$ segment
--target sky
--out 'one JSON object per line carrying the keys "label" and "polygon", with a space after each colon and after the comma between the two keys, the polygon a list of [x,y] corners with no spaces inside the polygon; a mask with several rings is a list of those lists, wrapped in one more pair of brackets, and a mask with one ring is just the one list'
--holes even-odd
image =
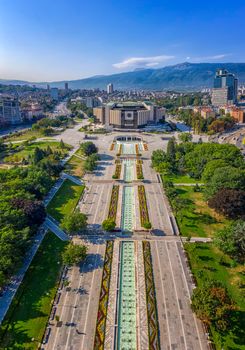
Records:
{"label": "sky", "polygon": [[245,12],[245,0],[211,0],[111,0],[0,0],[0,79],[16,79],[32,81],[49,81],[78,79],[95,75],[119,73],[133,70],[137,68],[158,68],[183,62],[245,62],[244,28]]}

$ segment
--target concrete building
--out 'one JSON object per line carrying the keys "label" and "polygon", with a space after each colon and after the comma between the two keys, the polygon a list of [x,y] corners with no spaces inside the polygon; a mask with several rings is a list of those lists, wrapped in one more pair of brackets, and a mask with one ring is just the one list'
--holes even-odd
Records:
{"label": "concrete building", "polygon": [[[215,106],[223,106],[229,104],[228,99],[228,88],[226,87],[222,87],[224,88],[214,88],[212,91],[212,105]],[[232,104],[233,104],[233,102],[229,103]]]}
{"label": "concrete building", "polygon": [[109,94],[113,93],[114,90],[112,82],[111,84],[110,82],[107,86],[107,93]]}
{"label": "concrete building", "polygon": [[211,107],[207,106],[203,106],[199,107],[194,107],[193,110],[194,113],[200,113],[201,117],[205,119],[211,118],[215,118],[216,117],[216,113],[215,112]]}
{"label": "concrete building", "polygon": [[24,108],[21,110],[23,118],[23,119],[32,120],[34,116],[35,117],[40,117],[44,115],[44,113],[41,107],[38,103],[33,102],[28,106]]}
{"label": "concrete building", "polygon": [[18,124],[22,122],[20,110],[20,105],[18,99],[18,98],[7,96],[0,96],[0,125],[5,125],[5,124],[9,125],[14,124]]}
{"label": "concrete building", "polygon": [[68,91],[69,89],[68,82],[65,82],[65,90]]}
{"label": "concrete building", "polygon": [[115,128],[126,129],[137,129],[146,126],[147,124],[154,123],[158,122],[165,117],[165,109],[157,106],[149,102],[111,102],[103,106],[99,107],[93,109],[93,113],[99,122],[106,125],[106,127],[111,126]]}
{"label": "concrete building", "polygon": [[227,111],[230,113],[231,117],[233,117],[236,122],[239,123],[245,123],[245,110],[241,108],[238,108],[234,106],[232,107]]}
{"label": "concrete building", "polygon": [[231,105],[237,102],[238,86],[238,81],[234,74],[228,72],[227,70],[223,69],[218,69],[215,76],[214,81],[214,87],[212,93],[212,104],[215,106],[228,104]]}

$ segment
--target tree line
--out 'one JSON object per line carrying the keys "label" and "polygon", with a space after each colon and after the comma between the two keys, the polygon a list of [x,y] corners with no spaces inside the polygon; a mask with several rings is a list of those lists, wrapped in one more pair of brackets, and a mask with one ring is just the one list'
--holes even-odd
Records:
{"label": "tree line", "polygon": [[0,169],[0,289],[5,285],[22,262],[27,250],[31,243],[31,239],[45,218],[46,212],[42,201],[44,197],[52,187],[62,168],[60,164],[61,154],[52,152],[49,148],[42,150],[36,147],[33,155],[30,159],[30,163],[28,167],[16,167],[6,170]]}

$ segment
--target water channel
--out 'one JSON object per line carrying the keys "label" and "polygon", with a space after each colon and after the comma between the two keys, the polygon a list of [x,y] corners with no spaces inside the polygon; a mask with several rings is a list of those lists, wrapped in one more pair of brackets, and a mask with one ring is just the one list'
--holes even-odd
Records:
{"label": "water channel", "polygon": [[118,152],[121,143],[122,147],[122,155],[135,155],[136,153],[136,144],[138,145],[139,149],[139,151],[143,151],[143,143],[141,142],[125,142],[117,141],[117,145],[116,148]]}
{"label": "water channel", "polygon": [[122,209],[121,228],[123,232],[132,232],[134,226],[135,216],[135,198],[134,187],[129,186],[123,186]]}
{"label": "water channel", "polygon": [[118,307],[118,318],[117,341],[117,350],[128,350],[137,349],[136,319],[136,287],[135,264],[135,251],[134,242],[130,241],[125,241],[120,243],[120,267],[119,284]]}
{"label": "water channel", "polygon": [[132,182],[135,178],[134,174],[135,166],[135,161],[130,159],[125,159],[127,160],[123,160],[124,174],[124,181],[127,182]]}

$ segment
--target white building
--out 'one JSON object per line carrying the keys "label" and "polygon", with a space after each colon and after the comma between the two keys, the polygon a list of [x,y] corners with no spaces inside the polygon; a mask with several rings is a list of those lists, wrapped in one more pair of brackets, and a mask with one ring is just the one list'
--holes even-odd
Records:
{"label": "white building", "polygon": [[111,84],[110,82],[107,86],[107,93],[109,94],[113,93],[114,90],[112,82]]}

